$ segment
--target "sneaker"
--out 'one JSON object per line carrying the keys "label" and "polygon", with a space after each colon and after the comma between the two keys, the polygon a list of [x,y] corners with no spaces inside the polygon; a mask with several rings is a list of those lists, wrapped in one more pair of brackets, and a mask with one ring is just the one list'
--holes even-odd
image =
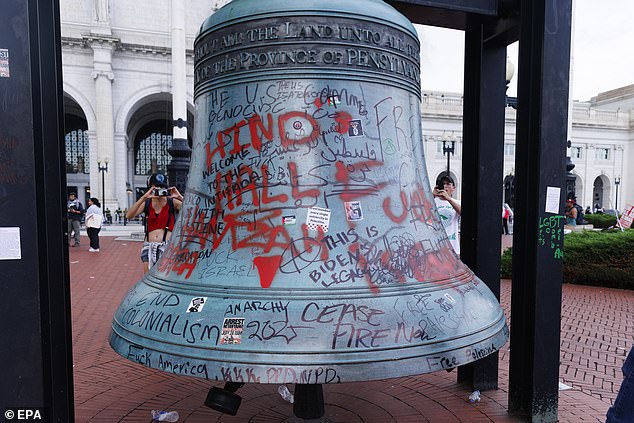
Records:
{"label": "sneaker", "polygon": [[89,252],[98,252],[101,250],[97,249],[89,248]]}

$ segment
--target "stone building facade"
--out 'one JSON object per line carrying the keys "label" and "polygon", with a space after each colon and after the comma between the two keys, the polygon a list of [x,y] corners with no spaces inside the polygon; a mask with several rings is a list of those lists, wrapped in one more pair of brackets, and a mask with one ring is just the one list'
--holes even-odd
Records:
{"label": "stone building facade", "polygon": [[[66,160],[68,190],[76,192],[84,204],[88,196],[105,198],[105,208],[127,208],[145,189],[147,176],[154,171],[165,171],[170,158],[167,150],[174,137],[192,139],[185,127],[178,134],[172,121],[182,117],[192,129],[195,114],[193,104],[193,42],[203,20],[228,1],[171,0],[163,1],[61,0],[61,26],[66,134]],[[572,115],[571,153],[578,202],[584,206],[599,203],[605,208],[615,208],[617,192],[619,208],[634,201],[634,169],[627,163],[634,163],[634,85],[600,94],[588,102],[575,102]],[[423,142],[430,180],[434,180],[447,167],[447,156],[443,154],[442,141],[455,142],[455,153],[450,158],[450,171],[461,188],[462,114],[463,102],[460,94],[425,92],[422,99]],[[507,197],[511,195],[515,158],[515,110],[507,107],[504,149],[504,182]]]}
{"label": "stone building facade", "polygon": [[[605,209],[622,209],[625,205],[634,203],[634,187],[631,182],[634,177],[634,169],[627,163],[634,163],[634,84],[599,94],[586,102],[573,101],[569,154],[574,167],[571,172],[575,180],[575,193],[578,203],[584,207],[598,204]],[[458,94],[424,92],[422,104],[423,140],[430,179],[433,180],[446,169],[446,155],[443,156],[442,141],[456,140],[455,155],[451,157],[450,172],[459,185],[461,179],[462,121],[462,96]],[[515,144],[516,110],[507,106],[504,140],[504,181],[499,182],[505,188],[505,196],[509,197],[508,182],[513,180],[515,163]]]}

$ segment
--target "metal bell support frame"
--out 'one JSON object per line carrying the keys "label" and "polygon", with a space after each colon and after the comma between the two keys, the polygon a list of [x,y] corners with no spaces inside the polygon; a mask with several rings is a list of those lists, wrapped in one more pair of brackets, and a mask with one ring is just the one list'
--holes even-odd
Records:
{"label": "metal bell support frame", "polygon": [[195,140],[185,199],[173,234],[159,263],[128,292],[114,317],[110,342],[117,353],[142,365],[172,373],[237,384],[258,383],[311,385],[390,378],[449,369],[477,360],[499,349],[509,338],[504,313],[492,292],[455,256],[436,212],[423,156],[420,116],[420,47],[414,27],[408,20],[380,0],[233,0],[205,21],[195,42]]}

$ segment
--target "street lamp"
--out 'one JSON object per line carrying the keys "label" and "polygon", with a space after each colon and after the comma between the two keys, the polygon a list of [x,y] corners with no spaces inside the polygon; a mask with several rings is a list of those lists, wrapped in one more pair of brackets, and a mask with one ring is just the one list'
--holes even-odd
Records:
{"label": "street lamp", "polygon": [[127,224],[127,212],[130,207],[130,198],[133,192],[133,191],[129,182],[126,182],[127,203],[127,206],[126,211],[123,218],[124,220],[124,226],[128,225]]}
{"label": "street lamp", "polygon": [[616,189],[615,209],[617,216],[618,219],[618,194],[619,186],[621,182],[621,178],[619,177],[615,177],[614,181]]}
{"label": "street lamp", "polygon": [[443,135],[442,144],[443,142],[443,155],[447,154],[447,159],[446,176],[450,177],[450,155],[454,155],[455,149],[455,140],[453,139],[449,140],[446,136],[447,135]]}
{"label": "street lamp", "polygon": [[506,64],[506,73],[505,77],[506,81],[506,87],[505,92],[506,102],[505,106],[509,106],[513,108],[513,109],[517,109],[517,97],[509,97],[506,93],[509,87],[509,85],[514,75],[515,71],[515,66],[514,64],[507,55]]}
{"label": "street lamp", "polygon": [[[108,172],[108,160],[106,157],[103,162],[103,166],[101,161],[98,162],[98,171],[101,173],[102,177],[102,210],[105,210],[105,173]],[[105,212],[104,215],[105,217]]]}

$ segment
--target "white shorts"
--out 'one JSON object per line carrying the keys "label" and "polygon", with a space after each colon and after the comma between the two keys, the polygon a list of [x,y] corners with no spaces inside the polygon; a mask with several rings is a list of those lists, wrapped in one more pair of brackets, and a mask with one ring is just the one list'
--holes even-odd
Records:
{"label": "white shorts", "polygon": [[141,261],[149,264],[150,269],[160,258],[164,251],[167,242],[151,242],[145,241],[142,248],[141,253]]}

